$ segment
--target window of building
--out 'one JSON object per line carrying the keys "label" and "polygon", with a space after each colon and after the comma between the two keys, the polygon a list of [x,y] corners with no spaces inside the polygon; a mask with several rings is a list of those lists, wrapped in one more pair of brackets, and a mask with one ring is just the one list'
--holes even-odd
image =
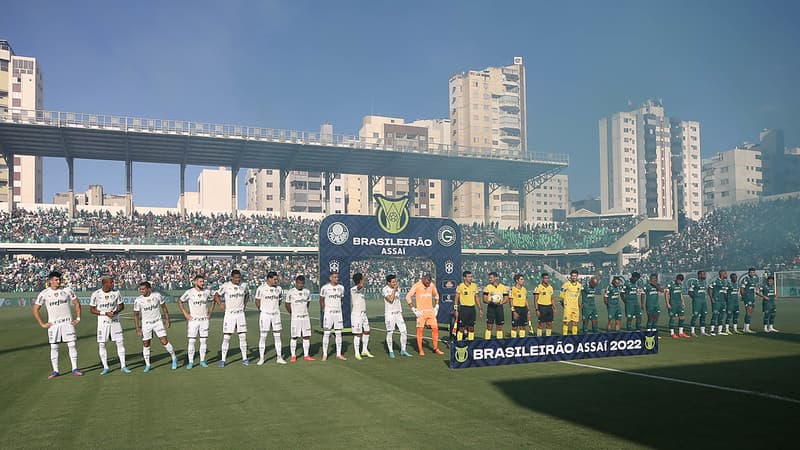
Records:
{"label": "window of building", "polygon": [[4,72],[8,72],[8,61],[2,60],[0,62],[0,71]]}
{"label": "window of building", "polygon": [[273,195],[269,194],[270,195],[266,195],[266,200],[268,201],[272,201],[273,199]]}
{"label": "window of building", "polygon": [[335,186],[333,191],[340,192],[342,191],[342,187],[340,186]]}
{"label": "window of building", "polygon": [[266,185],[267,188],[273,188],[274,183],[272,182],[267,182]]}
{"label": "window of building", "polygon": [[21,99],[17,98],[13,98],[12,101],[12,107],[21,107]]}

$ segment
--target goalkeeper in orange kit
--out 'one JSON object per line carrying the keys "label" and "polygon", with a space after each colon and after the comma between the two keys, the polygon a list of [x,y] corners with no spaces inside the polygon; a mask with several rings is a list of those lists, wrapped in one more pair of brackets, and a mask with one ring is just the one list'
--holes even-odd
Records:
{"label": "goalkeeper in orange kit", "polygon": [[[410,288],[406,300],[417,318],[416,330],[419,355],[424,356],[425,354],[422,343],[423,339],[423,331],[425,326],[429,326],[432,330],[433,348],[434,353],[441,355],[443,353],[438,346],[439,341],[438,336],[439,332],[438,327],[437,317],[439,306],[439,295],[435,285],[432,282],[432,278],[430,274],[425,274],[420,281],[416,283]],[[413,297],[416,301],[416,306],[412,301]]]}

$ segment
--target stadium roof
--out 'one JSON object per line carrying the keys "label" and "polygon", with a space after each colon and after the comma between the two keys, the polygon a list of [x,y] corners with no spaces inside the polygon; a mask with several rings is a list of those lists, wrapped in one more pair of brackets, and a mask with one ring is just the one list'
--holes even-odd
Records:
{"label": "stadium roof", "polygon": [[265,168],[325,172],[490,182],[513,187],[548,172],[557,171],[568,166],[568,155],[547,153],[531,153],[526,159],[502,154],[497,149],[456,147],[409,140],[393,145],[351,136],[266,128],[120,116],[48,111],[29,111],[11,110],[0,113],[0,150],[16,154],[81,159],[109,160],[245,168]]}

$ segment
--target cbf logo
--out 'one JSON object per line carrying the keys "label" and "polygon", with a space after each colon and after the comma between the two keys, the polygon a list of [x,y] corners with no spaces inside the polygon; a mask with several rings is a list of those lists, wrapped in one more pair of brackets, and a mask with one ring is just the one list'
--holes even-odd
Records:
{"label": "cbf logo", "polygon": [[454,265],[453,261],[449,260],[447,260],[444,265],[445,271],[448,274],[452,274],[454,271]]}
{"label": "cbf logo", "polygon": [[463,363],[467,361],[469,355],[468,353],[468,349],[467,345],[462,347],[456,347],[455,354],[455,358],[456,362],[461,363]]}
{"label": "cbf logo", "polygon": [[376,212],[377,220],[379,227],[384,231],[391,234],[397,234],[403,231],[408,225],[410,218],[408,207],[408,197],[404,196],[400,198],[388,198],[378,193],[373,196],[378,203],[378,208]]}
{"label": "cbf logo", "polygon": [[338,260],[331,260],[329,263],[329,272],[338,272],[340,267],[340,264]]}
{"label": "cbf logo", "polygon": [[648,350],[652,350],[655,346],[655,336],[646,336],[645,339],[645,348]]}

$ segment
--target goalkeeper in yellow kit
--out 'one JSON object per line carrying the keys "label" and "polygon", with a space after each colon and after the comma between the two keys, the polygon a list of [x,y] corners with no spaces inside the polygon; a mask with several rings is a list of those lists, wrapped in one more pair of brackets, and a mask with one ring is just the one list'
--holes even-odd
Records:
{"label": "goalkeeper in yellow kit", "polygon": [[570,328],[573,335],[578,335],[578,326],[580,319],[580,308],[579,304],[583,286],[578,279],[578,271],[573,269],[570,273],[570,279],[562,285],[559,297],[564,308],[563,319],[563,335],[569,335]]}

